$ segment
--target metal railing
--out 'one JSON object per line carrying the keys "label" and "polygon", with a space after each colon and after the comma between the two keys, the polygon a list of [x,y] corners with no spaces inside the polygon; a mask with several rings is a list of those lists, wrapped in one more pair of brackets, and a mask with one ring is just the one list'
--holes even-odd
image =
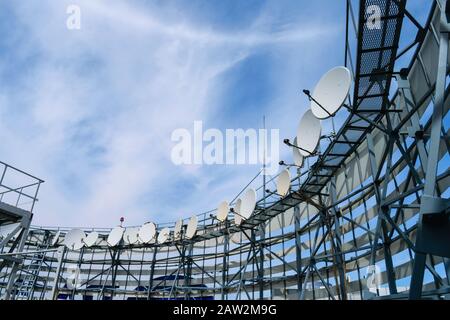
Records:
{"label": "metal railing", "polygon": [[19,169],[0,161],[0,201],[7,204],[32,212],[36,203],[38,200],[38,194],[40,187],[44,180],[38,178]]}

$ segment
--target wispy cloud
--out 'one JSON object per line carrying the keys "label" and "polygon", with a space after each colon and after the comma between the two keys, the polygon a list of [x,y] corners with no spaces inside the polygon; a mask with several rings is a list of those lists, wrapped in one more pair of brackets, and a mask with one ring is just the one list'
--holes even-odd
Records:
{"label": "wispy cloud", "polygon": [[[264,104],[271,126],[281,128],[284,134],[290,134],[297,121],[292,121],[292,113],[300,115],[302,108],[297,101],[299,86],[315,68],[300,61],[310,57],[309,64],[324,58],[330,53],[312,49],[328,46],[322,42],[336,33],[335,22],[316,24],[303,19],[300,23],[272,21],[269,6],[258,14],[247,29],[237,32],[210,28],[197,24],[194,16],[185,16],[181,7],[170,7],[181,20],[165,20],[155,7],[149,9],[140,2],[120,1],[76,1],[82,10],[82,30],[70,31],[65,28],[67,1],[31,1],[12,5],[7,8],[11,14],[11,31],[2,41],[0,57],[8,55],[10,59],[0,59],[0,75],[5,85],[0,85],[0,126],[2,158],[45,179],[35,217],[35,224],[53,225],[111,226],[116,224],[120,216],[126,216],[128,224],[140,224],[147,220],[163,222],[215,207],[222,197],[231,198],[254,173],[245,168],[199,167],[177,167],[170,162],[171,131],[180,127],[190,128],[194,120],[215,121],[230,92],[217,92],[224,73],[235,72],[235,67],[262,51],[270,50],[272,59],[260,67],[270,70],[269,74],[278,85],[279,97]],[[235,106],[228,111],[238,116],[241,106]],[[260,120],[249,118],[249,126],[260,125]],[[241,84],[237,83],[231,90],[242,90]],[[233,128],[233,123],[221,124]]]}

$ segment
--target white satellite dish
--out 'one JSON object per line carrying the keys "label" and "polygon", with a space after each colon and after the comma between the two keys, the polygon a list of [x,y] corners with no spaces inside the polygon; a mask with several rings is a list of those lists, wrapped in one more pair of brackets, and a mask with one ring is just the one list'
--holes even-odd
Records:
{"label": "white satellite dish", "polygon": [[140,227],[138,234],[140,240],[144,243],[149,243],[155,238],[156,234],[156,225],[152,222],[147,222]]}
{"label": "white satellite dish", "polygon": [[86,236],[86,235],[82,230],[78,229],[71,229],[65,236],[64,241],[64,245],[68,248],[74,250],[79,250],[84,246],[84,242],[83,241]]}
{"label": "white satellite dish", "polygon": [[129,227],[124,231],[123,236],[124,243],[129,245],[136,244],[138,241],[138,236],[139,228],[135,227]]}
{"label": "white satellite dish", "polygon": [[302,117],[299,123],[297,131],[297,144],[299,148],[299,152],[304,156],[309,156],[313,154],[316,150],[320,140],[321,134],[321,127],[320,120],[314,116],[311,110],[309,108]]}
{"label": "white satellite dish", "polygon": [[222,222],[226,220],[229,212],[229,206],[227,201],[224,201],[220,203],[217,210],[217,219]]}
{"label": "white satellite dish", "polygon": [[158,243],[161,243],[159,244],[165,243],[169,238],[170,234],[170,230],[169,228],[165,228],[160,231],[160,232],[157,239]]}
{"label": "white satellite dish", "polygon": [[241,215],[240,217],[241,207],[242,200],[240,198],[238,199],[237,199],[235,204],[234,211],[234,221],[236,225],[241,225],[242,221],[243,221]]}
{"label": "white satellite dish", "polygon": [[289,191],[291,179],[289,170],[285,169],[279,174],[277,182],[277,193],[282,196],[284,197]]}
{"label": "white satellite dish", "polygon": [[294,143],[293,143],[295,147],[292,148],[293,153],[293,157],[294,163],[297,167],[302,167],[303,165],[303,161],[304,159],[298,148],[297,139],[297,137],[294,138]]}
{"label": "white satellite dish", "polygon": [[183,220],[181,219],[180,219],[175,223],[174,232],[174,237],[175,239],[179,239],[181,237],[183,224]]}
{"label": "white satellite dish", "polygon": [[197,230],[198,220],[197,216],[192,216],[189,221],[187,226],[186,233],[186,238],[189,239],[193,238],[195,235]]}
{"label": "white satellite dish", "polygon": [[253,189],[248,189],[241,198],[242,200],[240,207],[240,214],[243,219],[247,219],[250,217],[254,210],[256,205],[256,191]]}
{"label": "white satellite dish", "polygon": [[52,239],[51,244],[51,246],[56,246],[58,244],[59,240],[59,239],[61,232],[58,230]]}
{"label": "white satellite dish", "polygon": [[339,67],[335,67],[324,74],[317,84],[312,94],[311,107],[312,112],[317,119],[325,119],[335,115],[335,114],[343,105],[349,94],[352,81],[351,71],[345,67],[341,66]]}
{"label": "white satellite dish", "polygon": [[122,239],[125,229],[122,227],[118,226],[111,230],[110,234],[108,235],[107,242],[109,246],[113,247],[118,245]]}
{"label": "white satellite dish", "polygon": [[93,231],[89,233],[84,240],[85,245],[88,247],[94,246],[96,243],[99,237],[99,236],[98,232],[94,231]]}

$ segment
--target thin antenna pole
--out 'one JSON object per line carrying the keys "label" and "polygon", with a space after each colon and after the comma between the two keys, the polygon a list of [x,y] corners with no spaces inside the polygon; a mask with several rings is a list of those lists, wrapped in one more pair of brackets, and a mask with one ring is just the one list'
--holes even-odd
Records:
{"label": "thin antenna pole", "polygon": [[336,134],[335,124],[334,119],[334,117],[331,117],[332,125],[333,134]]}
{"label": "thin antenna pole", "polygon": [[[263,186],[264,184],[263,193],[263,199],[265,199],[266,182],[266,141],[267,136],[265,120],[265,115],[263,115],[263,130],[264,134],[263,153]],[[265,200],[264,201],[264,207],[265,205]]]}
{"label": "thin antenna pole", "polygon": [[[263,165],[263,202],[264,212],[265,214],[266,206],[266,152],[267,136],[265,119],[265,115],[263,115],[264,148]],[[263,299],[263,283],[262,285],[263,278],[264,272],[263,274],[264,262],[264,251],[263,247],[260,246],[260,269],[259,271],[261,279],[259,279],[260,283],[260,291],[259,295],[261,300]],[[265,225],[264,222],[261,226],[260,224],[261,232],[260,237],[261,245],[262,245],[265,237],[264,234]]]}

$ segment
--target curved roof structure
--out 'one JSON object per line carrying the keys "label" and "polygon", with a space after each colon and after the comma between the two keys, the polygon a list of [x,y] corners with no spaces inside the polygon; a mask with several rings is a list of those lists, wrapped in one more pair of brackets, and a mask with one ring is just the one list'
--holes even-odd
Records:
{"label": "curved roof structure", "polygon": [[[307,155],[308,167],[288,166],[283,179],[291,177],[290,183],[283,181],[283,196],[276,193],[270,181],[256,189],[256,206],[236,223],[231,219],[219,219],[207,212],[174,223],[142,222],[142,226],[123,226],[127,239],[113,237],[114,243],[107,243],[112,229],[100,228],[77,231],[76,236],[94,231],[99,234],[89,245],[66,247],[63,240],[72,228],[31,226],[31,219],[41,180],[3,163],[4,172],[26,176],[30,181],[20,187],[10,187],[1,177],[0,210],[0,296],[9,299],[71,299],[78,296],[87,299],[227,299],[401,299],[425,296],[439,297],[450,292],[448,274],[444,271],[448,264],[448,225],[449,148],[447,126],[442,119],[447,119],[450,103],[445,80],[448,75],[449,55],[441,46],[443,37],[439,30],[442,19],[439,7],[433,2],[426,25],[420,26],[406,9],[406,0],[360,0],[354,9],[354,1],[347,1],[347,32],[344,64],[352,73],[353,87],[345,107],[337,112],[347,116],[336,134],[321,137],[319,153]],[[410,39],[412,45],[400,49],[400,35],[406,19],[419,28]],[[368,5],[380,7],[382,19],[379,28],[368,28]],[[409,66],[398,66],[397,62],[407,51],[411,56]],[[25,208],[20,205],[24,197],[32,200]],[[432,257],[421,264],[422,255]],[[75,268],[77,277],[69,278]],[[349,41],[356,35],[356,44]]]}

